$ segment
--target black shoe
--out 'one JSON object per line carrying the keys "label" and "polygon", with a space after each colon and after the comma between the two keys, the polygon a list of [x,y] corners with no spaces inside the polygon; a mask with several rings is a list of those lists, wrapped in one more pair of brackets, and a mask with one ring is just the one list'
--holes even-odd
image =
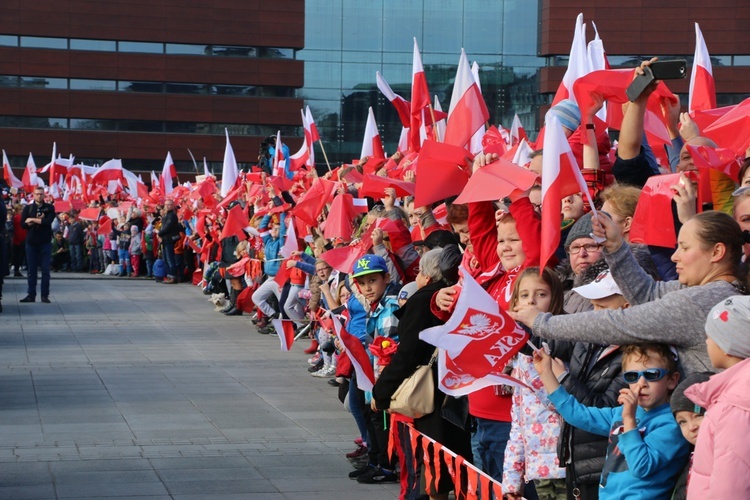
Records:
{"label": "black shoe", "polygon": [[24,303],[34,303],[35,301],[35,296],[31,296],[29,295],[20,300],[19,302]]}
{"label": "black shoe", "polygon": [[395,471],[388,471],[379,467],[372,467],[370,470],[356,477],[358,483],[367,484],[392,483],[398,482],[399,478]]}
{"label": "black shoe", "polygon": [[338,387],[341,385],[334,377],[333,379],[329,379],[327,383],[332,386],[337,387]]}
{"label": "black shoe", "polygon": [[309,367],[308,370],[311,374],[312,373],[319,371],[324,365],[324,361],[321,356],[321,358],[316,364]]}
{"label": "black shoe", "polygon": [[234,307],[228,311],[229,312],[223,313],[227,316],[240,316],[244,313],[243,312],[242,310],[235,307]]}
{"label": "black shoe", "polygon": [[267,335],[274,333],[275,333],[275,329],[273,325],[269,323],[269,324],[264,327],[260,328],[257,329],[260,334]]}
{"label": "black shoe", "polygon": [[0,301],[0,312],[1,314],[3,310],[2,306],[2,304]]}
{"label": "black shoe", "polygon": [[13,276],[16,277],[23,277],[23,274],[21,272],[17,271],[15,271]]}
{"label": "black shoe", "polygon": [[354,470],[349,473],[348,476],[351,479],[356,479],[361,476],[373,469],[377,469],[377,467],[373,465],[369,464],[367,464],[362,467]]}
{"label": "black shoe", "polygon": [[42,296],[41,301],[43,303],[50,303],[50,301],[48,297],[46,296]]}
{"label": "black shoe", "polygon": [[229,302],[224,308],[220,310],[220,312],[225,313],[229,312],[231,309],[235,308],[235,305],[233,303]]}

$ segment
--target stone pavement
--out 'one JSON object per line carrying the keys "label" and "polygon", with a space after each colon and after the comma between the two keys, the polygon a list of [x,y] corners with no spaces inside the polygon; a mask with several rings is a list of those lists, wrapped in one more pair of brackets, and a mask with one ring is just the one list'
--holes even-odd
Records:
{"label": "stone pavement", "polygon": [[61,274],[52,276],[51,303],[18,304],[25,293],[25,279],[6,279],[0,326],[0,499],[124,497],[130,498],[385,499],[398,497],[398,485],[360,485],[346,477],[352,466],[343,454],[354,449],[355,424],[336,397],[338,390],[308,374],[303,340],[289,352],[280,352],[278,337],[258,335],[247,317],[226,317],[216,312],[197,288],[187,285],[161,285],[148,281]]}

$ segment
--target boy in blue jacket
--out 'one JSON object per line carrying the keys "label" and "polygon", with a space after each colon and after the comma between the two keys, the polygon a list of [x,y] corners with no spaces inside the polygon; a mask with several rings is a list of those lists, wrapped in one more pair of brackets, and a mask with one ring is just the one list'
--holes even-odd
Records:
{"label": "boy in blue jacket", "polygon": [[688,459],[689,447],[670,412],[669,397],[679,381],[679,374],[676,370],[676,357],[667,345],[652,343],[624,346],[622,360],[623,378],[629,387],[621,390],[618,402],[623,406],[612,408],[599,408],[587,407],[579,403],[560,386],[553,371],[551,357],[541,349],[534,354],[534,363],[551,401],[561,416],[570,424],[591,433],[610,437],[607,454],[600,481],[599,498],[603,500],[612,499],[643,499],[668,498],[678,475]]}

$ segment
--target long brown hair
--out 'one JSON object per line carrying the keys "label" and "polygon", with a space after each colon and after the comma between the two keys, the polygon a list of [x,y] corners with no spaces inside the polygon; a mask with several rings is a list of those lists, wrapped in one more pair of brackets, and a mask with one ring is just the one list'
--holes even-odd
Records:
{"label": "long brown hair", "polygon": [[539,278],[550,287],[551,300],[549,312],[554,315],[563,314],[564,298],[563,286],[559,278],[553,271],[545,267],[540,277],[540,267],[528,267],[517,278],[514,287],[508,309],[513,310],[518,301],[520,290],[520,284],[523,278],[529,276],[533,276]]}
{"label": "long brown hair", "polygon": [[725,248],[725,262],[731,266],[730,270],[735,277],[742,279],[740,271],[740,266],[743,253],[744,238],[743,233],[738,223],[729,215],[723,212],[712,210],[695,215],[692,219],[697,223],[696,234],[701,243],[704,250],[709,250],[719,243],[723,244]]}

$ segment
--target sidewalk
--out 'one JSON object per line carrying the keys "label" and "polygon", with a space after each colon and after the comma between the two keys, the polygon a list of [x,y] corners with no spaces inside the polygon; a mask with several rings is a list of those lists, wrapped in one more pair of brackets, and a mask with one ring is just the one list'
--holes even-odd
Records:
{"label": "sidewalk", "polygon": [[309,344],[303,340],[289,352],[280,352],[278,337],[258,335],[247,317],[227,317],[218,313],[197,288],[189,285],[161,285],[145,280],[108,278],[65,273],[53,276],[49,303],[19,304],[26,291],[26,279],[6,278],[0,326],[0,495],[1,499],[116,497],[136,498],[385,499],[398,497],[398,485],[361,485],[346,477],[352,466],[343,454],[354,449],[356,426],[325,379],[310,378],[302,349]]}

